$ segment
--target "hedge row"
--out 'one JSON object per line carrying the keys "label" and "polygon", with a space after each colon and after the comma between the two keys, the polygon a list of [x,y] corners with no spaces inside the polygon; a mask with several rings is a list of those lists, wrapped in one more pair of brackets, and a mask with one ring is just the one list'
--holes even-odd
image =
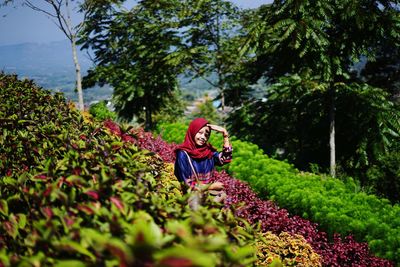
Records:
{"label": "hedge row", "polygon": [[[233,140],[234,157],[228,168],[228,172],[237,178],[248,182],[260,196],[276,201],[280,206],[286,208],[292,213],[308,218],[315,222],[333,238],[335,232],[344,235],[353,235],[358,241],[367,241],[372,252],[380,257],[400,262],[400,207],[396,205],[392,206],[388,200],[380,199],[373,195],[369,195],[358,191],[357,187],[351,179],[344,181],[329,177],[300,172],[288,163],[272,159],[263,153],[256,145],[238,140]],[[181,124],[160,125],[159,130],[165,140],[173,142],[181,142],[187,128]]]}

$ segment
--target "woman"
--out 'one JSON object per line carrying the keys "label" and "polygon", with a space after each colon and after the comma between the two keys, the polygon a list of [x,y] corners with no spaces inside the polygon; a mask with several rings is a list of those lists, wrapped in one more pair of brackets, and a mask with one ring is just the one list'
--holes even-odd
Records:
{"label": "woman", "polygon": [[[197,118],[190,123],[183,143],[177,147],[175,151],[176,155],[175,168],[175,176],[188,187],[195,191],[203,191],[208,190],[212,194],[217,195],[215,198],[216,201],[223,201],[224,197],[223,186],[221,182],[210,183],[215,167],[215,165],[220,166],[230,162],[232,157],[232,148],[229,141],[228,133],[224,127],[211,124],[204,118]],[[212,130],[223,134],[224,141],[222,152],[218,152],[208,141]]]}

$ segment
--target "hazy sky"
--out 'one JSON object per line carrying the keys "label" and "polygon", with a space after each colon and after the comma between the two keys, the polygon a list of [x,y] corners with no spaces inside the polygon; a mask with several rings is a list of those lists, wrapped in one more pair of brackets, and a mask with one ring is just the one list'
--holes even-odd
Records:
{"label": "hazy sky", "polygon": [[[34,11],[26,7],[19,7],[15,8],[0,8],[0,45],[4,45],[28,42],[45,43],[43,42],[57,41],[66,39],[65,37],[55,24],[42,13]],[[240,7],[245,8],[254,8],[264,4],[271,3],[273,0],[230,0]],[[35,2],[39,0],[34,0]]]}

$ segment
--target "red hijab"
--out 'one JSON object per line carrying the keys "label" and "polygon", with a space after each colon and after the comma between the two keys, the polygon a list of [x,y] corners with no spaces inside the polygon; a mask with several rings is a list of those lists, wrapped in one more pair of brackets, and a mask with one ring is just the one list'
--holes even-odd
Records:
{"label": "red hijab", "polygon": [[195,142],[195,136],[198,132],[201,129],[209,123],[206,119],[202,118],[195,118],[189,125],[185,138],[184,142],[177,147],[175,151],[182,150],[186,151],[190,157],[196,159],[211,158],[216,150],[210,143],[206,143],[204,146],[198,147]]}

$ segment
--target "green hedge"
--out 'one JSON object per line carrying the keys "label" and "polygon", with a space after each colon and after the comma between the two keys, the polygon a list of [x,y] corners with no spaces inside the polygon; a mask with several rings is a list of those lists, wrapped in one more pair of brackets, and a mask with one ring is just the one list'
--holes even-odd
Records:
{"label": "green hedge", "polygon": [[[287,209],[291,212],[318,223],[322,229],[332,236],[335,232],[345,235],[352,234],[360,241],[367,241],[371,250],[375,255],[400,262],[400,207],[396,205],[392,206],[388,200],[379,198],[374,195],[369,195],[363,192],[359,192],[355,183],[350,178],[346,181],[339,180],[334,178],[301,172],[288,163],[270,158],[266,155],[256,145],[238,140],[233,140],[234,157],[227,170],[235,177],[248,182],[260,196],[274,200],[282,207]],[[160,126],[162,137],[168,142],[180,142],[185,133],[187,126],[174,124]]]}

